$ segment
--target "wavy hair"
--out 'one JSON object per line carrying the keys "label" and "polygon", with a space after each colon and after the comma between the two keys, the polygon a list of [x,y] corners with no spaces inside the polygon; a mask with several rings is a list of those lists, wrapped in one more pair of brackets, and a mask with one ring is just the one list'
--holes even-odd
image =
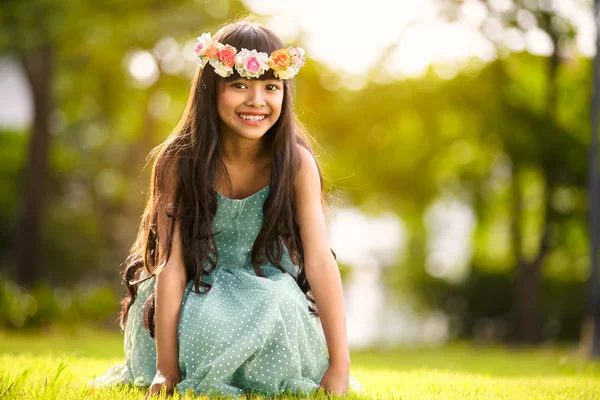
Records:
{"label": "wavy hair", "polygon": [[[219,119],[217,111],[217,89],[219,81],[224,79],[216,74],[211,66],[202,69],[198,68],[192,82],[189,96],[182,118],[165,141],[151,150],[149,157],[152,167],[149,195],[136,239],[125,262],[122,277],[128,293],[121,302],[120,325],[124,331],[128,313],[136,297],[139,284],[159,273],[169,260],[174,230],[179,228],[187,283],[193,279],[193,291],[201,295],[210,291],[211,285],[203,281],[203,277],[217,269],[218,251],[211,224],[217,210],[216,178],[223,175],[231,183],[223,160],[219,140]],[[266,259],[283,272],[287,272],[281,265],[283,246],[287,247],[292,261],[300,268],[296,281],[309,301],[309,310],[315,317],[319,315],[304,268],[304,258],[297,217],[295,211],[294,181],[300,167],[299,145],[309,150],[314,156],[307,132],[302,126],[294,112],[292,79],[283,80],[284,94],[280,117],[261,139],[263,146],[271,154],[270,190],[263,207],[263,223],[252,249],[251,263],[257,276],[266,277],[260,266]],[[268,53],[285,47],[283,42],[270,30],[247,19],[225,25],[212,37],[237,49],[246,48]],[[144,326],[154,338],[155,293],[151,293],[144,305]],[[270,69],[258,79],[274,79]],[[236,71],[225,80],[240,78]],[[322,188],[323,178],[320,167],[318,168]],[[149,275],[140,279],[143,270]],[[321,202],[326,206],[322,193]]]}

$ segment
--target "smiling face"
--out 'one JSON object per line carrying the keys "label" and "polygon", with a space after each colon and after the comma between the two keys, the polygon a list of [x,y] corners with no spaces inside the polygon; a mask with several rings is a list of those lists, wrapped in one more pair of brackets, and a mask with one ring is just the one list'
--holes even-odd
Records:
{"label": "smiling face", "polygon": [[265,80],[240,78],[233,81],[221,80],[218,85],[217,102],[218,113],[221,123],[220,129],[221,133],[230,136],[240,136],[247,139],[260,139],[277,121],[280,115],[284,96],[284,83],[277,79],[271,79]]}

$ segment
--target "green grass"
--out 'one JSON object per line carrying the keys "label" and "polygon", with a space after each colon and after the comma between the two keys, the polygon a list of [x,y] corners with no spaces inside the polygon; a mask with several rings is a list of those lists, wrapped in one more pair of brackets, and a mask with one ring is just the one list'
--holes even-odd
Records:
{"label": "green grass", "polygon": [[[437,348],[404,348],[381,351],[367,351],[353,352],[351,374],[363,384],[362,393],[351,392],[348,399],[446,399],[450,400],[485,399],[521,400],[528,399],[600,399],[600,362],[585,361],[570,349],[553,347],[517,351],[498,347],[477,347],[463,342]],[[62,335],[26,335],[0,334],[0,399],[142,399],[145,391],[129,387],[90,390],[85,386],[88,380],[101,375],[111,366],[123,361],[122,336],[111,333],[84,332],[76,336]],[[327,399],[326,395],[320,393],[312,395],[310,399]]]}

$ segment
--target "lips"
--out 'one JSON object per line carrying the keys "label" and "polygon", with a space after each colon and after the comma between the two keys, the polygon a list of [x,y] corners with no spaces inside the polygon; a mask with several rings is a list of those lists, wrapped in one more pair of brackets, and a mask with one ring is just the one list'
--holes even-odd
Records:
{"label": "lips", "polygon": [[265,121],[266,119],[267,121],[268,114],[260,113],[254,113],[248,112],[250,113],[238,113],[237,116],[239,120],[246,124],[253,125],[259,125]]}

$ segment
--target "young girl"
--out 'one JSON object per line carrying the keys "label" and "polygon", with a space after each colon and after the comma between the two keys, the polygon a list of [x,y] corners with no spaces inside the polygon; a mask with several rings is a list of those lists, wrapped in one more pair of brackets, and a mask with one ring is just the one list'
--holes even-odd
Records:
{"label": "young girl", "polygon": [[[329,249],[322,205],[322,176],[305,134],[293,113],[292,78],[304,64],[304,49],[285,46],[271,30],[247,20],[225,25],[214,36],[204,33],[195,48],[199,64],[182,119],[167,140],[152,151],[153,161],[151,193],[136,241],[125,264],[124,281],[129,293],[122,303],[121,326],[124,331],[125,363],[114,366],[92,386],[126,383],[149,387],[147,395],[176,389],[180,393],[239,395],[255,393],[270,395],[287,392],[307,394],[320,388],[340,394],[361,386],[349,373],[350,366],[341,280],[334,253]],[[326,341],[326,347],[315,317],[320,317]]]}

